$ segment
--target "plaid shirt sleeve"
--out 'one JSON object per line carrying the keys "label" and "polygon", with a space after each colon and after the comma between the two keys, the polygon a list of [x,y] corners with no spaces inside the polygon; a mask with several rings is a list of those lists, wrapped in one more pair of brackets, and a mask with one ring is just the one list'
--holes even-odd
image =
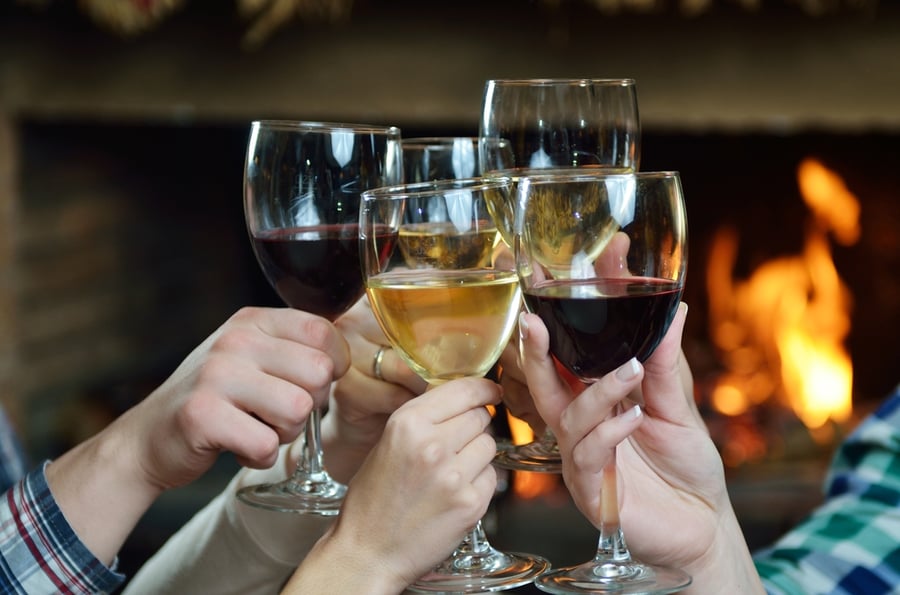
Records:
{"label": "plaid shirt sleeve", "polygon": [[46,463],[22,477],[25,466],[24,456],[15,439],[15,434],[0,409],[0,490],[6,490],[0,496],[0,593],[25,594],[29,595],[103,593],[112,591],[124,582],[124,576],[100,562],[79,539],[63,515],[50,491],[44,470]]}
{"label": "plaid shirt sleeve", "polygon": [[900,581],[900,386],[888,399],[847,438],[836,454],[826,481],[826,501],[805,520],[771,546],[755,556],[756,566],[769,593],[774,595],[817,594],[851,594],[879,595],[897,592]]}

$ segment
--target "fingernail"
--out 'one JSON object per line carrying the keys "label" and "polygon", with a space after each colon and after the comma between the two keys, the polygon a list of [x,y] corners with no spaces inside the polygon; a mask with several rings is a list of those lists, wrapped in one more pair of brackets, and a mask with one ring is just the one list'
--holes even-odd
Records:
{"label": "fingernail", "polygon": [[630,359],[630,360],[618,368],[616,372],[616,377],[621,381],[628,381],[636,377],[640,370],[640,366],[635,357]]}
{"label": "fingernail", "polygon": [[628,417],[628,419],[636,419],[642,416],[642,408],[638,405],[636,405],[626,412],[625,413]]}
{"label": "fingernail", "polygon": [[680,307],[682,307],[686,317],[688,310],[688,304],[685,302],[680,302]]}
{"label": "fingernail", "polygon": [[520,312],[518,317],[519,331],[519,336],[520,340],[524,340],[528,337],[529,327],[524,312]]}

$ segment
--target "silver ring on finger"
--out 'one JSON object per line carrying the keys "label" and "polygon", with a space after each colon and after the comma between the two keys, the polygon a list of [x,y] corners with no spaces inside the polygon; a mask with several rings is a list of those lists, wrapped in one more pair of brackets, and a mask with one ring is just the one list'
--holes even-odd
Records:
{"label": "silver ring on finger", "polygon": [[381,345],[375,354],[372,366],[373,376],[379,380],[384,381],[384,378],[382,372],[382,368],[384,353],[391,347]]}

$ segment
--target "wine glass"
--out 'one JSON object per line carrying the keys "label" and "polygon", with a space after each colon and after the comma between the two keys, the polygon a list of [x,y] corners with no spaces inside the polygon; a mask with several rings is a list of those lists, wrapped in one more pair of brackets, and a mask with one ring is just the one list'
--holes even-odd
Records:
{"label": "wine glass", "polygon": [[[640,148],[640,124],[637,101],[636,82],[632,79],[502,79],[488,80],[485,85],[479,129],[479,156],[482,176],[503,175],[515,179],[530,170],[540,169],[583,168],[608,169],[621,172],[635,171],[639,168]],[[548,428],[538,439],[525,445],[501,444],[496,465],[508,469],[558,473],[562,470],[560,456],[553,433]],[[507,243],[512,246],[513,204],[493,202],[489,205]]]}
{"label": "wine glass", "polygon": [[[569,372],[589,384],[635,357],[643,362],[652,354],[672,322],[683,292],[687,260],[687,222],[680,178],[677,172],[610,174],[582,172],[578,173],[522,176],[518,184],[518,210],[515,225],[514,253],[526,308],[541,317],[550,334],[550,352]],[[689,585],[691,578],[680,570],[650,566],[631,558],[619,521],[614,451],[603,472],[600,537],[595,557],[584,564],[550,571],[534,582],[539,589],[552,593],[671,593]]]}
{"label": "wine glass", "polygon": [[[498,230],[486,209],[485,194],[492,192],[509,193],[512,182],[499,178],[487,182],[476,177],[395,186],[364,191],[360,217],[361,262],[368,296],[378,322],[396,352],[418,374],[432,386],[460,377],[482,377],[490,370],[507,343],[516,324],[521,292],[510,249],[497,257]],[[418,592],[478,593],[508,589],[527,584],[550,566],[545,558],[529,554],[500,552],[490,545],[480,520],[449,558],[408,588]]]}
{"label": "wine glass", "polygon": [[406,183],[413,183],[440,180],[470,178],[478,175],[478,137],[460,136],[448,136],[446,137],[419,137],[403,139],[401,143],[403,152],[404,178]]}
{"label": "wine glass", "polygon": [[[313,313],[334,321],[364,295],[363,280],[359,270],[358,221],[361,191],[403,180],[399,129],[395,127],[273,120],[252,122],[245,161],[244,196],[245,218],[255,255],[268,281],[288,306]],[[307,420],[301,457],[291,477],[279,483],[247,486],[236,494],[243,502],[266,509],[325,515],[337,515],[347,487],[332,478],[324,468],[320,431],[322,409],[314,408]]]}

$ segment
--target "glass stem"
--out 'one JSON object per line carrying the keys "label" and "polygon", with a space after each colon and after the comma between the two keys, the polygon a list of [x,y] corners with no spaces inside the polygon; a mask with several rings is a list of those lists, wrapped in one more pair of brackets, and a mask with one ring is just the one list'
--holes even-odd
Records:
{"label": "glass stem", "polygon": [[540,443],[546,452],[551,452],[557,449],[557,442],[554,434],[549,427],[546,427],[539,440]]}
{"label": "glass stem", "polygon": [[466,535],[458,547],[457,552],[464,555],[477,555],[489,552],[492,548],[488,542],[483,527],[482,521],[480,519],[476,524]]}
{"label": "glass stem", "polygon": [[601,565],[606,564],[610,565],[610,572],[617,575],[621,572],[612,570],[615,565],[624,564],[631,561],[631,556],[626,544],[623,532],[620,525],[617,492],[616,451],[614,447],[610,458],[603,470],[600,509],[600,536],[598,542],[598,546],[594,561]]}
{"label": "glass stem", "polygon": [[304,440],[300,457],[293,475],[293,480],[309,483],[318,483],[327,481],[328,477],[324,467],[323,452],[321,441],[321,426],[322,410],[314,407],[310,414],[305,427]]}

